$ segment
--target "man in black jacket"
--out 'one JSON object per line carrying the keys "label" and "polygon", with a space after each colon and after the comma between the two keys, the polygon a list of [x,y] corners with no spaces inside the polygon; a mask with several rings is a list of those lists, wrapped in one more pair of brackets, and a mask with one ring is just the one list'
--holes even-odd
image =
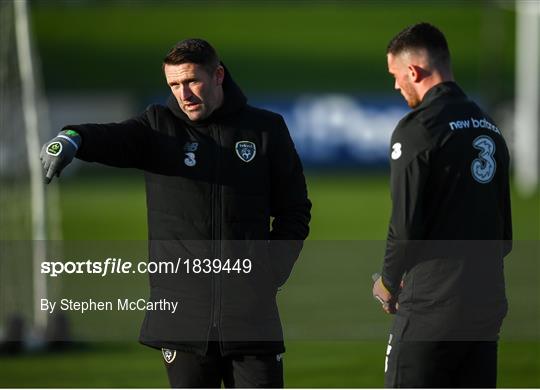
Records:
{"label": "man in black jacket", "polygon": [[510,252],[512,235],[509,182],[509,154],[501,132],[492,119],[467,97],[453,80],[447,43],[443,34],[431,24],[421,23],[407,28],[392,39],[387,49],[388,70],[395,79],[395,85],[413,110],[400,121],[392,136],[390,153],[392,210],[382,274],[373,286],[373,295],[382,300],[384,311],[396,314],[387,350],[385,366],[385,386],[392,387],[494,387],[496,383],[497,341],[500,328],[507,309],[503,271],[503,257]]}
{"label": "man in black jacket", "polygon": [[[179,42],[164,59],[163,70],[172,94],[166,106],[151,105],[141,115],[120,123],[69,125],[56,138],[44,145],[42,156],[47,182],[75,157],[116,167],[135,167],[145,171],[150,259],[156,261],[181,258],[218,260],[219,264],[207,263],[209,273],[195,267],[188,273],[150,275],[151,301],[165,300],[180,301],[178,313],[148,311],[141,329],[140,342],[162,350],[171,385],[175,387],[220,387],[222,380],[227,387],[282,387],[283,383],[281,354],[284,350],[282,330],[275,299],[277,288],[286,282],[309,231],[310,207],[302,166],[284,121],[281,115],[252,107],[220,61],[211,45],[199,38]],[[235,263],[236,259],[250,259],[249,268],[245,262]]]}

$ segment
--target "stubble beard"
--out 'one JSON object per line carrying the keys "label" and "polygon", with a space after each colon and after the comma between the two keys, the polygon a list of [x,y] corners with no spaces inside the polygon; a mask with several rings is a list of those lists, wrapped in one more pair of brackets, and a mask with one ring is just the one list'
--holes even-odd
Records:
{"label": "stubble beard", "polygon": [[403,86],[402,90],[402,94],[408,105],[411,109],[413,109],[419,106],[421,102],[421,101],[416,90],[409,84],[407,84]]}

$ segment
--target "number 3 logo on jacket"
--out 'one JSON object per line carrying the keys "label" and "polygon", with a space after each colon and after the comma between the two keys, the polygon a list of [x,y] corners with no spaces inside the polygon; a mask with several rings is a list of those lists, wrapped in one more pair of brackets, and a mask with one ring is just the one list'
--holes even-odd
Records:
{"label": "number 3 logo on jacket", "polygon": [[184,160],[185,165],[191,167],[195,166],[196,164],[196,157],[195,152],[197,151],[198,147],[198,142],[186,142],[186,143],[184,147],[184,152],[186,157]]}
{"label": "number 3 logo on jacket", "polygon": [[471,172],[474,180],[482,184],[488,184],[493,178],[496,171],[496,162],[494,158],[494,154],[496,150],[495,143],[489,136],[483,135],[478,137],[473,141],[472,146],[476,149],[480,151],[477,158],[471,163]]}
{"label": "number 3 logo on jacket", "polygon": [[402,144],[398,142],[392,146],[392,148],[393,150],[391,154],[391,158],[394,160],[396,160],[401,157],[402,152],[401,150]]}

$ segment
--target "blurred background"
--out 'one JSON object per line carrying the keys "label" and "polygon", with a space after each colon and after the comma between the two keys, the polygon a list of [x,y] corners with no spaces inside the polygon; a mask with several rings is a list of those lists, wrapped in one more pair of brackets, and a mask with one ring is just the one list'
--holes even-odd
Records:
{"label": "blurred background", "polygon": [[[35,312],[33,298],[43,292],[58,296],[70,291],[70,286],[48,283],[32,273],[32,261],[47,253],[40,240],[64,240],[69,242],[146,240],[145,196],[142,173],[76,162],[63,171],[62,179],[43,189],[38,157],[40,146],[66,124],[121,121],[139,113],[150,103],[164,103],[169,93],[161,69],[161,60],[176,41],[197,36],[211,42],[251,103],[283,114],[305,167],[313,210],[310,239],[293,275],[279,297],[287,342],[285,377],[287,387],[382,387],[388,320],[370,297],[370,273],[380,268],[390,210],[387,151],[392,130],[408,109],[387,71],[385,51],[389,40],[404,27],[422,21],[433,23],[445,33],[451,49],[455,77],[460,86],[496,120],[510,147],[513,160],[512,192],[514,231],[518,249],[506,266],[510,310],[500,342],[499,385],[503,387],[540,387],[540,252],[540,197],[538,189],[538,68],[540,3],[536,1],[234,1],[17,1],[1,0],[0,17],[1,68],[0,103],[0,236],[2,244],[0,268],[0,331],[7,337],[32,333],[32,329],[45,327],[47,320]],[[94,339],[79,349],[53,353],[41,351],[32,335],[22,354],[0,356],[0,387],[162,387],[168,385],[159,352],[138,345],[135,340],[141,316],[126,317],[119,326],[131,337]],[[145,278],[108,289],[147,288]],[[336,331],[328,333],[328,309],[333,319]],[[90,320],[91,327],[100,327],[106,336],[108,326]],[[14,246],[20,255],[8,257]],[[311,330],[300,336],[308,321]],[[77,325],[71,331],[77,339]],[[336,264],[336,274],[328,264]]]}

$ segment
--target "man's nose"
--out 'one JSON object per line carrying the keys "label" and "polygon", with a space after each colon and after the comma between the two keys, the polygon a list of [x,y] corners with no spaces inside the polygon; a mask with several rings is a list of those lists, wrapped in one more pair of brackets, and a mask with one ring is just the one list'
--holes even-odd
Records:
{"label": "man's nose", "polygon": [[190,88],[189,89],[189,85],[181,85],[180,90],[180,97],[182,101],[185,101],[190,99],[193,94]]}

